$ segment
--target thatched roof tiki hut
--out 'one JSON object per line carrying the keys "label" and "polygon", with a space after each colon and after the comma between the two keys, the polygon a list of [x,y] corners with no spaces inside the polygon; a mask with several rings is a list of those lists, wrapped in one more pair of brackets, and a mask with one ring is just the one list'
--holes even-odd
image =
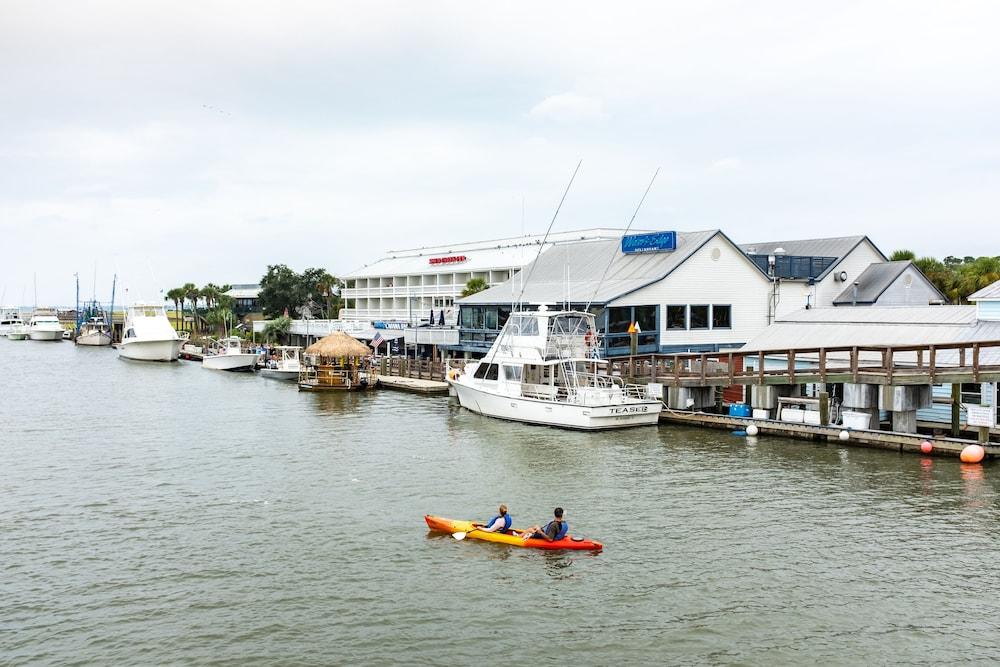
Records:
{"label": "thatched roof tiki hut", "polygon": [[361,390],[374,388],[377,383],[377,376],[369,360],[371,351],[367,345],[342,332],[336,332],[319,340],[304,350],[305,362],[300,373],[299,389],[308,391],[323,390]]}

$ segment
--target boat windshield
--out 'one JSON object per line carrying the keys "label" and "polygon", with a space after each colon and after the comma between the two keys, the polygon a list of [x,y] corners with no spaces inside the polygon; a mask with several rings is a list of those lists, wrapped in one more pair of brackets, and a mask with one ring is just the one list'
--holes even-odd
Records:
{"label": "boat windshield", "polygon": [[519,336],[535,336],[539,335],[538,317],[535,314],[519,313],[517,314],[512,314],[508,320],[506,327],[510,335]]}

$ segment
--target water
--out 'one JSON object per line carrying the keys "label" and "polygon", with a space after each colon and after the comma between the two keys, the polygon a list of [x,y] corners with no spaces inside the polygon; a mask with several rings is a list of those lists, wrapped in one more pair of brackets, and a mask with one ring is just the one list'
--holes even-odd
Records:
{"label": "water", "polygon": [[[0,438],[0,664],[210,664],[255,665],[538,663],[804,664],[992,662],[1000,658],[998,470],[995,466],[963,466],[954,461],[769,438],[753,442],[716,431],[648,428],[607,434],[583,434],[507,423],[472,415],[445,400],[383,391],[366,394],[300,394],[291,386],[257,377],[204,371],[194,363],[159,365],[118,360],[114,351],[0,339]],[[422,514],[487,519],[500,501],[508,503],[517,525],[545,521],[555,505],[564,506],[573,531],[605,542],[603,554],[547,553],[427,534]]]}

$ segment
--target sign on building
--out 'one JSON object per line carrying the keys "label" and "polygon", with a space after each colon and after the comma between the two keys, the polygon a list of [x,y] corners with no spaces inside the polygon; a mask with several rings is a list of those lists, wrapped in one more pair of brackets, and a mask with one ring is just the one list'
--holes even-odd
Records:
{"label": "sign on building", "polygon": [[664,252],[676,250],[676,232],[672,231],[664,231],[644,234],[628,235],[623,237],[621,243],[621,249],[623,254],[633,254],[653,252]]}

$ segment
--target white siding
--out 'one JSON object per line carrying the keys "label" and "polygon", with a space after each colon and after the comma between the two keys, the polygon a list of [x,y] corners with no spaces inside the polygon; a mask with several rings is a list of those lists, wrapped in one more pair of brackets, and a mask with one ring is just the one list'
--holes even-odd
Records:
{"label": "white siding", "polygon": [[[918,270],[910,266],[895,280],[877,300],[875,306],[926,306],[933,300],[937,300],[941,298],[934,288]],[[906,286],[909,277],[910,287]]]}
{"label": "white siding", "polygon": [[[830,307],[835,299],[872,263],[885,261],[883,257],[871,243],[865,239],[826,275],[823,280],[812,286],[807,285],[804,281],[782,281],[780,289],[780,300],[777,307],[777,313],[780,317],[804,308],[808,305],[812,307]],[[834,276],[843,271],[847,271],[847,282],[835,281]]]}
{"label": "white siding", "polygon": [[[767,305],[769,281],[749,260],[722,235],[716,235],[663,280],[611,302],[610,306],[658,305],[659,309],[660,327],[660,342],[662,346],[719,344],[728,345],[745,343],[767,326]],[[716,304],[732,306],[732,328],[712,330],[666,330],[666,306],[674,304]],[[713,250],[718,250],[718,259],[712,259]]]}

